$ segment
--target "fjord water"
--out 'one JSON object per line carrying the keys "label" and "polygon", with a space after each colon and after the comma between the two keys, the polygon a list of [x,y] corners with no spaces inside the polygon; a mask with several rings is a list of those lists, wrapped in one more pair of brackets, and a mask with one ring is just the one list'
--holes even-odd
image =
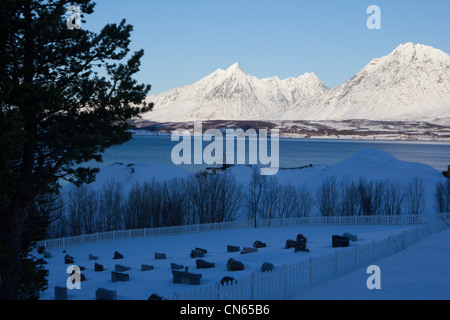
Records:
{"label": "fjord water", "polygon": [[[378,149],[389,153],[400,160],[427,164],[440,171],[445,171],[450,163],[450,143],[440,142],[380,141],[356,140],[300,139],[294,139],[280,138],[279,143],[280,168],[296,168],[309,165],[334,165],[346,159],[362,149],[369,148]],[[107,149],[103,156],[103,163],[92,162],[88,165],[102,168],[116,163],[133,164],[137,163],[174,165],[171,158],[172,149],[180,142],[172,142],[170,135],[135,135],[132,140],[122,145]],[[179,166],[189,172],[197,172],[209,166],[205,165],[183,165]],[[203,142],[204,149],[211,142]],[[248,141],[247,143],[246,154],[248,159]],[[270,156],[270,137],[268,144]],[[192,141],[192,149],[194,149],[194,142]]]}

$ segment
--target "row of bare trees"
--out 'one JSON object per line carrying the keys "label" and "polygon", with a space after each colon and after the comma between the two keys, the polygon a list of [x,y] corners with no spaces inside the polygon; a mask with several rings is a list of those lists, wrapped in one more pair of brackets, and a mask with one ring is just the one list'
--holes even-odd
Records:
{"label": "row of bare trees", "polygon": [[[313,192],[305,185],[300,187],[289,184],[281,184],[275,177],[261,176],[255,167],[248,185],[239,184],[231,173],[227,172],[219,174],[197,174],[185,179],[175,179],[164,182],[151,181],[143,183],[137,183],[127,190],[118,182],[110,181],[97,190],[89,186],[73,187],[64,194],[64,206],[59,212],[59,218],[52,224],[51,233],[53,237],[67,236],[115,230],[148,228],[233,221],[242,216],[255,222],[259,219],[306,217],[316,213],[325,216],[351,216],[362,215],[367,216],[380,215],[423,214],[425,207],[424,182],[414,177],[406,186],[388,179],[377,181],[369,181],[365,178],[353,179],[350,175],[339,179],[333,176],[326,178]],[[436,200],[439,212],[448,212],[450,204],[450,183],[437,185]]]}
{"label": "row of bare trees", "polygon": [[365,178],[359,178],[359,181],[355,181],[349,176],[345,176],[339,180],[334,176],[326,178],[322,183],[316,192],[315,203],[319,211],[322,216],[347,216],[362,215],[366,216],[381,215],[399,215],[403,214],[414,215],[422,214],[425,209],[425,191],[423,181],[417,177],[412,179],[406,186],[388,179],[377,181],[369,181]]}

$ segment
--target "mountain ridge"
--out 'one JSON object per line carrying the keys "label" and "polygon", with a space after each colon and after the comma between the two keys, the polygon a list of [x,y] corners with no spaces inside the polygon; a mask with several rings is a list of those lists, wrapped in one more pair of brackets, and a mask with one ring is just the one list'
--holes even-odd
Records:
{"label": "mountain ridge", "polygon": [[330,89],[313,72],[280,80],[277,76],[260,79],[246,73],[239,64],[235,63],[225,70],[219,69],[191,85],[182,86],[157,95],[148,96],[146,101],[155,103],[154,111],[144,115],[143,119],[160,122],[175,121],[183,122],[197,120],[342,120],[357,119],[380,120],[430,120],[450,117],[450,56],[441,50],[421,44],[406,43],[400,45],[388,55],[373,59],[355,75],[334,89]]}

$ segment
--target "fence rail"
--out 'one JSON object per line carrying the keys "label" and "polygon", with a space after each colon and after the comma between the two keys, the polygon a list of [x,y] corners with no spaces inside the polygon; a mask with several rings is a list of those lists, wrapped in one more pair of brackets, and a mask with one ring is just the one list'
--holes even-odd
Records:
{"label": "fence rail", "polygon": [[[255,222],[251,220],[239,220],[231,222],[213,223],[209,224],[187,225],[158,228],[147,228],[130,230],[112,231],[54,239],[49,239],[37,242],[37,247],[56,248],[80,245],[97,242],[120,239],[125,239],[156,236],[175,235],[213,231],[251,228],[255,226]],[[450,219],[450,214],[425,215],[378,216],[359,216],[317,217],[309,217],[278,219],[256,220],[256,228],[269,227],[294,226],[307,225],[338,224],[347,225],[404,225],[427,224],[439,220]]]}
{"label": "fence rail", "polygon": [[421,239],[438,232],[442,231],[448,227],[448,223],[437,219],[428,224],[411,229],[385,239],[373,242],[365,245],[343,248],[322,256],[315,257],[289,265],[284,265],[279,269],[273,272],[255,272],[240,279],[236,283],[223,286],[220,283],[194,291],[173,295],[172,300],[285,300],[294,298],[311,288],[372,264],[382,259],[405,249]]}

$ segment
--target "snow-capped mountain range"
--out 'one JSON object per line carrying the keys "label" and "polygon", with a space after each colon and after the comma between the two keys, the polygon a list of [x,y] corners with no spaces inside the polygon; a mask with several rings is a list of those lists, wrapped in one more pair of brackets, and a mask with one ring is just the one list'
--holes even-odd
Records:
{"label": "snow-capped mountain range", "polygon": [[143,115],[144,119],[159,122],[184,122],[198,120],[339,120],[357,119],[405,121],[409,120],[432,121],[450,117],[450,56],[441,50],[419,44],[407,43],[401,45],[388,55],[380,58],[374,59],[356,75],[336,88],[330,89],[313,73],[307,73],[297,78],[289,78],[282,80],[275,76],[270,78],[260,79],[248,74],[236,63],[226,70],[219,69],[194,84],[176,88],[160,94],[147,97],[147,101],[155,104],[153,111]]}

